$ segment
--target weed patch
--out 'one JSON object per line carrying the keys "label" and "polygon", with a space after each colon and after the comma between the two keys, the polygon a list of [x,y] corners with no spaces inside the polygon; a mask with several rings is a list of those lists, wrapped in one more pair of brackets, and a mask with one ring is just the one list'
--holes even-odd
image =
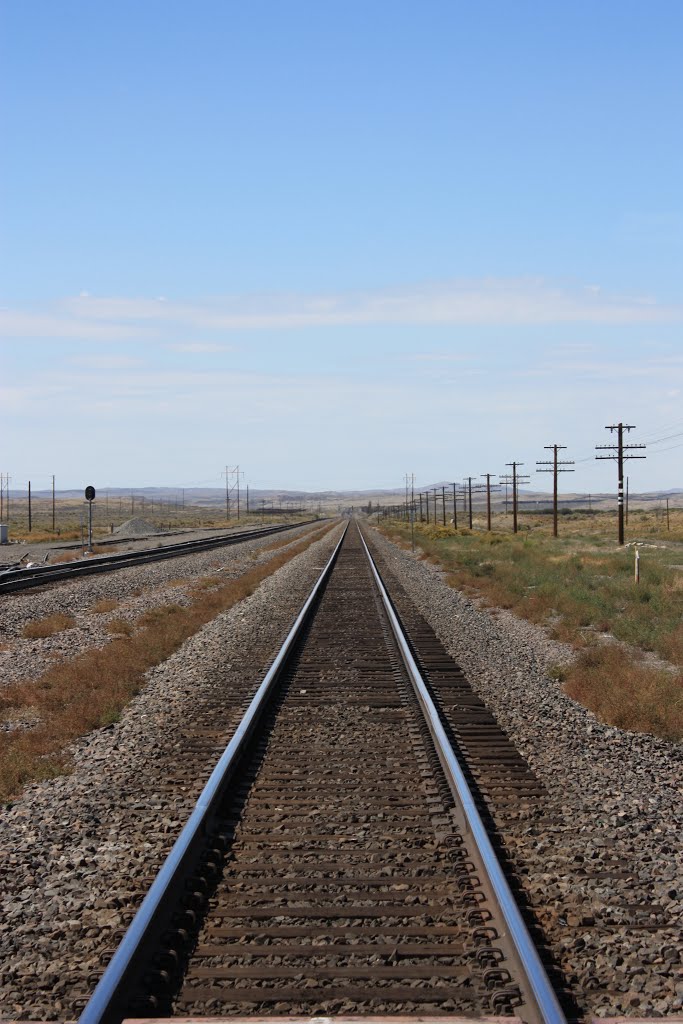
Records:
{"label": "weed patch", "polygon": [[118,617],[109,621],[106,625],[106,631],[115,636],[131,636],[134,631],[134,627],[131,622],[123,618]]}
{"label": "weed patch", "polygon": [[26,624],[22,632],[25,639],[32,639],[47,638],[76,625],[76,621],[72,616],[62,613],[55,613],[42,619],[32,621]]}
{"label": "weed patch", "polygon": [[[604,535],[572,532],[557,539],[542,533],[485,533],[450,529],[432,524],[415,524],[415,539],[420,557],[443,567],[449,585],[471,595],[476,594],[484,603],[511,610],[525,619],[547,627],[553,638],[570,644],[585,654],[585,661],[571,670],[572,694],[601,715],[609,713],[614,724],[649,732],[668,737],[678,733],[676,725],[663,724],[667,716],[666,704],[658,708],[658,701],[671,700],[677,689],[666,671],[660,678],[621,647],[623,661],[603,659],[600,633],[608,633],[637,651],[651,652],[683,669],[683,590],[674,560],[671,547],[651,546],[641,553],[641,583],[636,586],[633,576],[633,550],[612,545]],[[394,523],[383,529],[390,539],[406,548],[411,537],[405,526]],[[614,683],[608,695],[603,667],[609,663],[615,669]],[[593,671],[597,694],[591,699],[588,682]],[[624,687],[623,701],[618,700],[618,687]],[[628,682],[632,678],[640,681],[642,688]],[[631,666],[631,676],[625,669],[627,661]]]}
{"label": "weed patch", "polygon": [[651,732],[675,742],[683,739],[683,674],[653,668],[633,658],[631,654],[619,646],[611,644],[597,646],[581,652],[576,662],[567,668],[564,683],[566,693],[590,709],[608,724],[635,731]]}

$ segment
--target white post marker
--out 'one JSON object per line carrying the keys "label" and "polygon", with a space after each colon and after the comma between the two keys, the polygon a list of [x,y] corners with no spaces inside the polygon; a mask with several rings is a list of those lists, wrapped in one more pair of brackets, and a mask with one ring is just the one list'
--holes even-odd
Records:
{"label": "white post marker", "polygon": [[638,584],[640,580],[640,567],[639,565],[640,561],[640,557],[639,548],[636,544],[635,549],[635,583]]}

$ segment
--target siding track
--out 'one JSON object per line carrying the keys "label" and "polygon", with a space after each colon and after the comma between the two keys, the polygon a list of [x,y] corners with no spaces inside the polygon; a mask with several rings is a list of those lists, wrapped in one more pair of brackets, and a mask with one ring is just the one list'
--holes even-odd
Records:
{"label": "siding track", "polygon": [[177,557],[231,545],[314,524],[323,520],[308,521],[234,533],[176,543],[155,548],[148,548],[116,554],[106,554],[65,564],[41,565],[25,569],[10,569],[0,573],[0,595],[85,576]]}
{"label": "siding track", "polygon": [[[476,809],[495,799],[512,808],[537,801],[543,790],[424,622],[415,612],[406,638],[382,589],[357,526],[352,522],[250,706],[187,825],[82,1016],[82,1024],[119,1021],[126,1016],[207,1016],[376,1014],[515,1014],[527,1022],[561,1022],[565,1019],[487,840],[475,843],[482,828]],[[476,800],[461,775],[476,783]]]}

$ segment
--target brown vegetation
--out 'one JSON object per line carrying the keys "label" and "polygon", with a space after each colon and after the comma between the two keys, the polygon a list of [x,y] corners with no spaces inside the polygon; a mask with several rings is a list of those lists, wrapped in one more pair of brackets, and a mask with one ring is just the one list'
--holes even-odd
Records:
{"label": "brown vegetation", "polygon": [[[417,524],[414,533],[420,557],[445,569],[448,584],[490,606],[509,609],[519,616],[547,628],[553,638],[573,646],[578,652],[576,663],[566,669],[565,689],[608,723],[673,739],[683,738],[683,581],[680,567],[683,557],[678,538],[642,549],[640,585],[633,580],[633,550],[619,547],[606,533],[607,518],[571,516],[571,524],[561,523],[566,534],[555,540],[546,532],[507,533],[458,530],[432,524]],[[394,522],[383,528],[390,538],[405,548],[410,546],[410,531],[405,525]],[[670,662],[675,671],[658,670],[641,658],[644,651]]]}
{"label": "brown vegetation", "polygon": [[40,639],[49,637],[76,625],[76,621],[73,616],[62,613],[55,613],[42,619],[32,621],[26,624],[22,632],[23,636],[27,639]]}
{"label": "brown vegetation", "polygon": [[[190,606],[167,605],[145,613],[131,629],[132,636],[118,636],[101,649],[91,649],[73,659],[56,665],[34,681],[13,684],[0,692],[0,712],[12,717],[17,708],[31,708],[39,721],[34,728],[6,733],[0,757],[0,798],[6,799],[30,781],[51,777],[65,770],[68,759],[63,751],[70,741],[94,728],[116,721],[122,709],[141,688],[147,671],[167,658],[205,624],[253,592],[262,581],[337,525],[327,523],[323,528],[308,535],[289,549],[234,580],[218,575],[218,585],[207,590],[196,587]],[[109,625],[120,624],[126,620],[113,620]]]}
{"label": "brown vegetation", "polygon": [[70,550],[66,551],[60,552],[50,557],[50,564],[54,565],[68,563],[79,559],[81,556],[80,551]]}
{"label": "brown vegetation", "polygon": [[105,598],[96,602],[92,607],[92,611],[97,614],[104,614],[112,611],[119,607],[120,602],[118,600]]}
{"label": "brown vegetation", "polygon": [[576,662],[564,670],[564,688],[568,695],[585,705],[608,724],[635,731],[650,732],[670,740],[677,740],[683,737],[683,674],[655,668],[638,659],[620,645],[608,644],[585,649],[579,655]]}
{"label": "brown vegetation", "polygon": [[134,625],[129,621],[120,617],[118,617],[109,621],[106,625],[106,631],[115,636],[130,636],[134,631]]}

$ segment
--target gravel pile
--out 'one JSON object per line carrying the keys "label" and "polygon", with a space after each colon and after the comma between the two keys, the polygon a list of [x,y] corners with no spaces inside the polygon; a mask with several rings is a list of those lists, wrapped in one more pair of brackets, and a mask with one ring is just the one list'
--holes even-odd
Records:
{"label": "gravel pile", "polygon": [[[61,583],[44,590],[19,592],[0,599],[0,686],[21,680],[35,678],[56,662],[75,657],[90,647],[102,646],[113,638],[107,627],[112,619],[123,619],[132,623],[145,612],[165,604],[189,604],[189,589],[193,580],[217,571],[234,579],[274,554],[263,549],[285,537],[294,544],[316,527],[303,527],[289,532],[283,537],[271,536],[181,557],[132,567]],[[43,639],[23,639],[23,629],[30,622],[48,617],[56,613],[66,613],[76,620],[75,626]],[[104,600],[116,602],[118,606],[107,613],[98,613],[93,609]]]}
{"label": "gravel pile", "polygon": [[563,694],[560,684],[547,675],[548,666],[568,661],[570,649],[549,639],[542,629],[507,612],[484,610],[448,586],[440,569],[416,558],[372,531],[373,546],[412,599],[550,793],[550,800],[536,821],[525,821],[502,835],[511,856],[529,870],[524,889],[554,946],[563,973],[579,996],[580,1009],[598,1016],[659,1016],[680,1012],[683,1005],[683,844],[683,746],[601,724],[592,713]]}
{"label": "gravel pile", "polygon": [[[339,527],[266,579],[251,596],[208,624],[167,661],[148,673],[146,688],[125,710],[119,723],[85,737],[74,746],[75,770],[70,776],[35,785],[0,816],[0,858],[6,879],[0,902],[0,959],[4,963],[0,984],[0,1017],[23,1020],[70,1019],[77,1015],[83,999],[89,994],[105,959],[177,835],[213,765],[223,740],[217,736],[211,756],[183,748],[182,736],[188,722],[206,717],[207,730],[218,728],[211,715],[217,689],[231,696],[234,720],[224,723],[225,733],[230,732],[272,658],[341,532]],[[196,784],[192,789],[172,783],[181,749],[184,762],[195,756]],[[97,580],[113,586],[120,573]],[[168,776],[168,787],[159,789],[158,779]],[[157,571],[161,566],[149,566],[135,572]]]}
{"label": "gravel pile", "polygon": [[135,517],[126,521],[114,529],[114,534],[125,537],[146,536],[158,532],[156,527],[150,522],[141,517]]}

